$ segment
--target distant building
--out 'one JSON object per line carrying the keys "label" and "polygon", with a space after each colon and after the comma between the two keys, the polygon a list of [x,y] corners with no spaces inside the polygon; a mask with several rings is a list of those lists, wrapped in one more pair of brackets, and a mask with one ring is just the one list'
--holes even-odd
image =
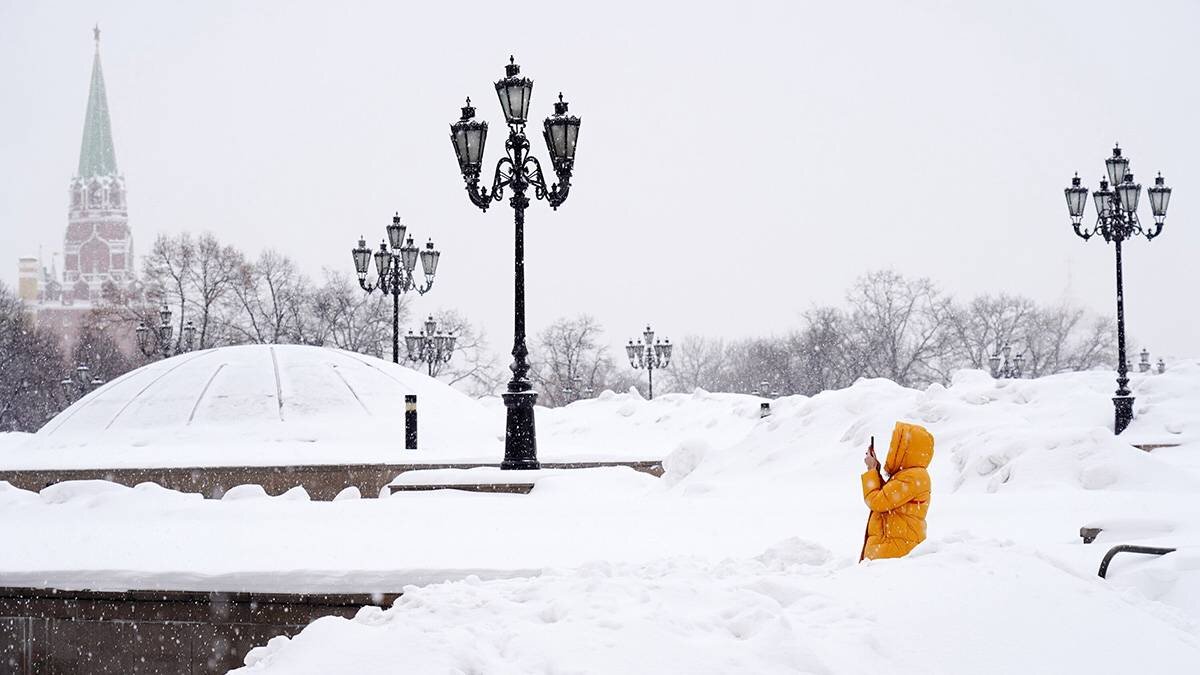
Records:
{"label": "distant building", "polygon": [[99,51],[99,27],[94,30],[96,47],[93,63],[78,167],[68,186],[68,221],[63,241],[63,267],[61,281],[55,264],[48,269],[42,259],[29,257],[19,259],[19,295],[36,316],[39,324],[61,331],[67,344],[72,344],[85,315],[113,291],[137,291],[132,233],[128,223],[127,196],[124,176],[118,171],[112,134],[110,115]]}

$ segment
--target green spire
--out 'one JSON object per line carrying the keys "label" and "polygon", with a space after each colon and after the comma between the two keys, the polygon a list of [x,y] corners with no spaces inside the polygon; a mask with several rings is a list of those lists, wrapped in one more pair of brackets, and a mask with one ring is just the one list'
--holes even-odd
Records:
{"label": "green spire", "polygon": [[96,49],[94,58],[78,171],[80,177],[117,174],[117,167],[105,87],[99,53],[99,30],[97,26],[94,30]]}

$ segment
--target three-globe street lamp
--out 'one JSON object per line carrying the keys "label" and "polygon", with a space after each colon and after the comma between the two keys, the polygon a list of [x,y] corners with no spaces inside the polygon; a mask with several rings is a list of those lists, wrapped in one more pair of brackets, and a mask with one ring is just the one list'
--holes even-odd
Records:
{"label": "three-globe street lamp", "polygon": [[[386,239],[382,241],[378,250],[373,253],[361,236],[356,247],[351,251],[360,287],[369,294],[378,289],[385,295],[393,296],[393,316],[392,357],[394,363],[399,363],[399,297],[414,289],[421,296],[431,289],[441,253],[436,249],[431,238],[421,250],[414,243],[411,234],[405,239],[406,229],[397,213],[386,229]],[[366,282],[372,257],[374,257],[377,276],[375,284]],[[426,283],[420,286],[415,277],[415,269],[419,257]]]}
{"label": "three-globe street lamp", "polygon": [[1002,349],[991,355],[988,359],[993,378],[1008,379],[1020,379],[1023,375],[1024,355],[1022,351],[1013,357],[1011,345],[1005,343]]}
{"label": "three-globe street lamp", "polygon": [[672,346],[669,339],[656,341],[654,332],[648,324],[643,334],[644,344],[637,344],[631,339],[625,348],[631,367],[638,369],[647,369],[649,381],[649,399],[653,399],[653,370],[665,368],[669,365],[672,351]]}
{"label": "three-globe street lamp", "polygon": [[[1138,367],[1140,373],[1147,373],[1151,372],[1152,367],[1150,359],[1150,352],[1145,348],[1139,353],[1140,359]],[[1158,374],[1164,373],[1166,369],[1166,365],[1164,360],[1160,358],[1157,363],[1156,368]]]}
{"label": "three-globe street lamp", "polygon": [[156,351],[163,359],[193,350],[196,328],[190,320],[183,326],[180,340],[173,343],[174,330],[171,322],[172,312],[165,303],[159,311],[160,324],[153,331],[155,335],[151,335],[152,329],[146,326],[144,322],[140,322],[135,331],[137,345],[142,354],[147,357],[155,356]]}
{"label": "three-globe street lamp", "polygon": [[437,322],[430,315],[425,322],[423,331],[415,334],[410,329],[405,337],[407,353],[407,359],[414,362],[423,362],[427,364],[427,373],[431,378],[434,374],[433,368],[436,364],[449,362],[453,354],[457,337],[451,332],[444,333],[437,329]]}
{"label": "three-globe street lamp", "polygon": [[505,453],[501,469],[538,469],[533,408],[538,397],[528,377],[529,366],[525,326],[524,268],[524,212],[531,202],[525,193],[531,188],[536,199],[545,199],[555,210],[564,203],[569,194],[580,119],[568,114],[568,105],[560,94],[552,115],[543,121],[543,134],[557,182],[548,184],[539,161],[531,153],[526,131],[533,81],[520,75],[520,69],[511,56],[505,78],[495,82],[495,89],[508,127],[505,154],[496,165],[490,190],[479,185],[488,126],[485,121],[477,121],[469,97],[461,112],[460,120],[450,125],[450,137],[471,203],[484,211],[495,201],[502,201],[505,187],[513,190],[509,202],[514,211],[515,234],[514,303],[514,335],[512,377],[502,397],[507,408]]}
{"label": "three-globe street lamp", "polygon": [[1072,185],[1064,190],[1070,216],[1075,233],[1085,241],[1098,233],[1106,241],[1114,244],[1116,265],[1117,325],[1118,335],[1118,387],[1113,398],[1115,413],[1114,432],[1119,435],[1132,420],[1134,398],[1130,394],[1125,342],[1122,252],[1122,243],[1136,235],[1143,235],[1150,241],[1161,233],[1171,193],[1160,173],[1147,191],[1155,224],[1152,228],[1143,228],[1137,214],[1142,185],[1135,182],[1128,161],[1119,147],[1114,147],[1112,156],[1106,159],[1107,179],[1100,180],[1100,188],[1092,194],[1097,214],[1096,224],[1089,228],[1081,226],[1089,191],[1083,186],[1077,173],[1072,180]]}
{"label": "three-globe street lamp", "polygon": [[60,382],[67,400],[72,401],[78,400],[97,387],[104,384],[104,380],[91,376],[89,367],[84,364],[79,364],[69,377],[65,378]]}

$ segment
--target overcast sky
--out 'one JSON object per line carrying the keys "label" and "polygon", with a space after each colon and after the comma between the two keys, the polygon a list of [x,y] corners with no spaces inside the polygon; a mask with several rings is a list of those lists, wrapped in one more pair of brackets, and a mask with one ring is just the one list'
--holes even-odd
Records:
{"label": "overcast sky", "polygon": [[512,211],[501,204],[482,214],[466,200],[447,134],[466,94],[493,126],[485,166],[502,152],[500,111],[492,88],[511,52],[535,83],[532,117],[545,117],[559,89],[583,120],[572,194],[559,212],[538,201],[527,212],[528,308],[531,332],[561,316],[587,311],[601,320],[614,347],[652,321],[659,334],[740,337],[785,332],[813,304],[838,303],[856,275],[883,267],[932,278],[958,295],[1005,291],[1052,302],[1066,296],[1111,315],[1114,298],[1113,248],[1096,239],[1084,244],[1070,230],[1062,191],[1075,170],[1093,187],[1114,141],[1120,142],[1144,186],[1161,170],[1175,191],[1163,237],[1127,245],[1126,309],[1133,343],[1168,357],[1200,354],[1199,134],[1197,130],[1200,2],[722,2],[652,3],[600,3],[338,2],[5,2],[0,7],[0,278],[15,284],[18,255],[61,249],[69,180],[77,164],[97,21],[119,166],[127,179],[134,243],[143,253],[157,234],[207,230],[249,252],[276,246],[317,276],[325,265],[351,270],[349,250],[361,233],[376,242],[396,209],[421,241],[431,235],[443,252],[436,288],[413,304],[417,313],[454,306],[486,325],[495,348],[506,351],[511,330]]}

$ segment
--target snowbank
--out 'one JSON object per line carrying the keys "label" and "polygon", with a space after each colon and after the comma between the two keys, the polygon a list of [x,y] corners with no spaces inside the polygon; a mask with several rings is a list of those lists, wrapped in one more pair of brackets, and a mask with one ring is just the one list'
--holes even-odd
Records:
{"label": "snowbank", "polygon": [[1014,545],[969,539],[940,541],[904,562],[886,561],[857,566],[810,542],[791,538],[753,558],[707,562],[681,557],[643,565],[595,563],[572,570],[552,570],[531,578],[484,582],[472,577],[459,582],[407,588],[391,609],[363,608],[353,620],[329,617],[314,622],[294,639],[279,637],[249,653],[241,673],[321,674],[334,672],[509,673],[852,673],[1177,672],[1200,655],[1193,623],[1147,601],[1111,592],[1099,580],[1082,580]]}
{"label": "snowbank", "polygon": [[[407,670],[415,672],[916,672],[936,663],[941,672],[1111,672],[1125,667],[1179,672],[1200,657],[1200,523],[1195,517],[1200,481],[1200,363],[1179,363],[1164,375],[1134,376],[1138,418],[1120,439],[1111,436],[1111,373],[1095,372],[1000,383],[973,371],[957,374],[951,386],[918,391],[875,379],[815,396],[778,399],[769,418],[757,418],[758,398],[700,392],[647,401],[615,393],[539,414],[539,446],[565,453],[658,451],[667,456],[662,480],[619,470],[546,476],[528,496],[431,492],[327,502],[265,497],[249,487],[224,500],[203,500],[149,486],[122,488],[101,483],[67,484],[35,494],[0,485],[0,539],[28,544],[0,550],[0,585],[284,591],[407,591],[397,606],[385,612],[365,610],[356,621],[322,619],[291,641],[279,640],[253,654],[248,672],[290,673]],[[882,449],[897,418],[928,425],[936,438],[929,540],[904,560],[856,565],[865,515],[858,484],[863,449],[872,434]],[[1166,557],[1118,556],[1105,582],[1095,576],[1102,552],[1121,542],[1180,548]],[[484,407],[480,433],[496,430],[504,410]],[[1085,546],[1077,535],[1084,524],[1105,528],[1095,543]],[[1146,454],[1130,443],[1179,444]]]}

